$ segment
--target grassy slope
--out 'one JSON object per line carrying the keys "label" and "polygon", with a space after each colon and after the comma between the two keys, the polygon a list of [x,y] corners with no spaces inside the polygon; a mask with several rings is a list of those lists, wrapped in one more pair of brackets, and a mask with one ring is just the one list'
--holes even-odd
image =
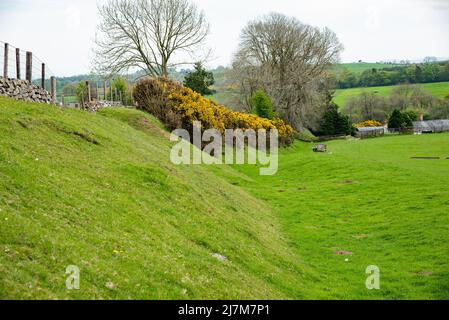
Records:
{"label": "grassy slope", "polygon": [[[105,111],[96,115],[73,110],[60,110],[55,107],[24,103],[0,97],[0,298],[86,298],[121,299],[258,298],[301,298],[308,294],[303,282],[312,282],[314,275],[302,265],[280,236],[277,219],[267,205],[214,175],[205,167],[176,167],[169,162],[170,145],[166,133],[159,128],[155,120],[137,111],[121,109]],[[81,270],[81,291],[68,291],[65,287],[65,270],[68,265],[77,265]],[[214,253],[225,255],[229,260],[223,263],[210,255]]]}
{"label": "grassy slope", "polygon": [[[388,137],[361,141],[329,141],[330,154],[312,154],[310,144],[300,143],[281,153],[279,174],[272,177],[259,177],[256,169],[249,166],[235,166],[247,178],[227,177],[229,181],[246,189],[258,198],[263,199],[273,207],[284,222],[284,231],[299,254],[321,277],[313,288],[314,296],[325,298],[433,299],[438,298],[449,299],[449,188],[449,160],[411,160],[410,156],[434,156],[449,157],[449,134],[436,135]],[[381,271],[381,291],[369,292],[365,287],[365,268],[370,265],[377,265]],[[339,250],[352,251],[353,255],[336,255]]]}
{"label": "grassy slope", "polygon": [[[372,63],[367,63],[365,62],[359,63],[355,62],[357,63],[345,63],[336,65],[335,67],[337,70],[340,69],[344,68],[356,74],[361,74],[363,71],[375,68],[376,69],[390,68],[395,66],[397,65],[392,64]],[[400,66],[402,65],[398,65],[396,66]]]}
{"label": "grassy slope", "polygon": [[[175,167],[168,162],[169,142],[157,122],[137,111],[121,109],[105,111],[96,115],[38,105],[29,105],[0,97],[0,298],[370,298],[449,298],[449,209],[449,160],[430,161],[411,160],[409,156],[426,155],[448,157],[449,135],[405,136],[359,141],[329,141],[330,154],[313,154],[310,144],[299,143],[281,152],[279,173],[272,177],[260,177],[256,168],[249,166],[223,167]],[[76,263],[81,269],[81,291],[70,292],[65,289],[65,267]],[[372,292],[365,289],[365,267],[374,264],[381,268],[381,291]],[[215,252],[228,256],[229,261],[223,263],[210,256]],[[336,250],[353,251],[351,256],[335,255]],[[114,283],[113,290],[105,286],[110,280]]]}
{"label": "grassy slope", "polygon": [[[363,92],[374,92],[382,96],[386,96],[390,95],[393,90],[396,86],[384,86],[380,87],[354,88],[348,89],[336,90],[334,100],[339,106],[344,107],[346,103],[350,98],[355,97],[359,95]],[[435,96],[439,98],[445,98],[449,93],[449,82],[442,82],[438,83],[418,84]]]}

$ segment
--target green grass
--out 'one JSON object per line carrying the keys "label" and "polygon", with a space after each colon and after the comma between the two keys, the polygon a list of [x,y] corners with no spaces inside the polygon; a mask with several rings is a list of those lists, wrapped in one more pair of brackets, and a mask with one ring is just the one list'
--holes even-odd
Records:
{"label": "green grass", "polygon": [[[0,298],[87,299],[315,299],[449,299],[449,188],[449,160],[411,160],[410,156],[432,156],[449,157],[449,134],[386,137],[377,139],[328,142],[329,154],[311,153],[312,144],[300,142],[281,151],[279,173],[271,177],[260,177],[256,166],[173,166],[169,160],[170,144],[167,133],[155,119],[133,109],[108,109],[96,114],[26,103],[0,98],[0,289]],[[65,288],[65,267],[76,264],[81,270],[81,290],[71,292]],[[376,264],[381,270],[381,291],[367,291],[365,268]],[[223,262],[212,257],[213,252],[224,255],[229,259]],[[352,255],[336,255],[337,250],[351,251]]]}
{"label": "green grass", "polygon": [[364,71],[372,69],[378,69],[389,68],[397,66],[402,66],[404,65],[394,64],[374,63],[369,63],[364,62],[360,63],[347,63],[339,64],[334,67],[336,70],[344,68],[355,74],[360,74]]}
{"label": "green grass", "polygon": [[[336,299],[449,299],[449,200],[449,160],[411,160],[410,156],[432,156],[449,157],[449,134],[416,136],[399,136],[357,141],[333,141],[328,143],[330,154],[315,154],[311,152],[312,144],[299,143],[281,152],[279,173],[272,177],[259,177],[256,168],[248,166],[234,166],[241,173],[242,177],[227,176],[228,181],[247,190],[256,197],[265,201],[275,210],[283,222],[283,231],[301,259],[321,276],[318,282],[305,285],[313,288],[313,297]],[[381,272],[381,291],[368,291],[365,287],[365,271],[368,265],[377,265]],[[352,255],[336,255],[338,250],[351,251]]]}
{"label": "green grass", "polygon": [[[306,298],[306,290],[301,286],[306,280],[313,281],[314,274],[294,255],[279,231],[278,219],[267,205],[234,186],[215,176],[205,167],[176,167],[169,162],[170,144],[167,134],[154,119],[140,112],[127,109],[105,110],[97,115],[74,110],[62,110],[46,105],[30,104],[0,97],[0,298],[79,299],[223,299],[227,298],[250,299]],[[65,270],[68,265],[77,265],[81,271],[81,288],[77,291],[67,291]],[[217,252],[229,259],[223,262],[211,256]]]}
{"label": "green grass", "polygon": [[[334,100],[339,106],[344,107],[348,100],[359,95],[363,92],[372,92],[384,97],[386,97],[390,95],[396,86],[384,86],[380,87],[354,88],[348,89],[344,89],[336,90]],[[449,93],[449,82],[442,82],[438,83],[417,84],[438,98],[445,98]]]}

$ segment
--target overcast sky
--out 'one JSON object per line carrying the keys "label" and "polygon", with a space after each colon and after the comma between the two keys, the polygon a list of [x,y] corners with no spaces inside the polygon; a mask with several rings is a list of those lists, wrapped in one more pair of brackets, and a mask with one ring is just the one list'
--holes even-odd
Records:
{"label": "overcast sky", "polygon": [[[395,59],[413,60],[422,58],[426,56],[449,57],[449,0],[212,0],[193,0],[205,13],[211,25],[211,33],[208,39],[208,46],[213,49],[215,58],[209,63],[210,67],[221,65],[229,65],[233,53],[237,47],[240,31],[248,21],[267,13],[274,11],[294,16],[305,23],[321,27],[327,26],[335,32],[346,49],[341,53],[342,62],[352,62],[360,60],[372,62]],[[32,51],[42,60],[47,63],[51,70],[58,76],[74,75],[89,72],[92,46],[98,21],[96,0],[0,0],[0,39],[22,49]]]}

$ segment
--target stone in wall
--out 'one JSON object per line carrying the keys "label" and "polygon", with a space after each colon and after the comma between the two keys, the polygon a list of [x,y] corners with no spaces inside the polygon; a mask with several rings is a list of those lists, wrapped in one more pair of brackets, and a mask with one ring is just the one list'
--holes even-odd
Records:
{"label": "stone in wall", "polygon": [[20,80],[0,77],[0,96],[5,96],[20,100],[31,102],[35,102],[51,104],[51,98],[51,94],[47,91],[43,89],[36,85],[32,84],[26,80]]}

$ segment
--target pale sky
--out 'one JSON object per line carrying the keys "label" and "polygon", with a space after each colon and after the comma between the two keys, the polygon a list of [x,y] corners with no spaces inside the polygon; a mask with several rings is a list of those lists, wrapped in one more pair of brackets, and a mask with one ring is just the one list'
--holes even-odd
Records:
{"label": "pale sky", "polygon": [[[293,16],[305,23],[320,27],[326,26],[333,30],[346,48],[341,54],[342,62],[354,62],[360,60],[371,62],[386,60],[415,60],[430,56],[449,58],[449,0],[212,0],[193,0],[204,11],[211,26],[211,33],[206,44],[214,51],[213,58],[209,63],[209,67],[230,64],[233,53],[237,48],[240,31],[248,21],[271,12],[278,12]],[[25,50],[33,51],[40,59],[44,61],[57,76],[75,75],[89,72],[91,55],[96,28],[98,21],[96,0],[0,0],[0,40]]]}

